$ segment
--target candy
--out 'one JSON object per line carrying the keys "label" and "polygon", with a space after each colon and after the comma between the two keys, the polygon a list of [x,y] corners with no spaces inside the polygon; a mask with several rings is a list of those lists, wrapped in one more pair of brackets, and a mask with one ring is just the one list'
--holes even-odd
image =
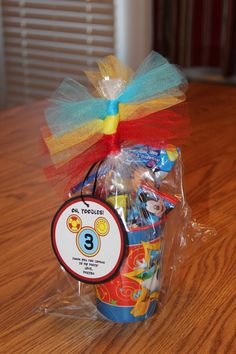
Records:
{"label": "candy", "polygon": [[169,145],[167,149],[163,149],[153,148],[149,146],[139,145],[130,149],[130,153],[136,161],[139,167],[140,166],[146,167],[146,174],[149,168],[153,173],[154,178],[159,182],[167,176],[168,172],[170,172],[173,167],[175,162],[179,155],[179,149],[173,146]]}

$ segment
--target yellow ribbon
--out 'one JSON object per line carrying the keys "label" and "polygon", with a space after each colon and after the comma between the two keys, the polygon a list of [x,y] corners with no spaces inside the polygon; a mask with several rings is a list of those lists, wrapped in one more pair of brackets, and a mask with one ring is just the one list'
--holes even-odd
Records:
{"label": "yellow ribbon", "polygon": [[117,129],[119,122],[119,114],[115,114],[117,115],[112,115],[106,116],[105,120],[104,121],[103,129],[103,133],[107,135],[111,135],[115,133],[117,130]]}

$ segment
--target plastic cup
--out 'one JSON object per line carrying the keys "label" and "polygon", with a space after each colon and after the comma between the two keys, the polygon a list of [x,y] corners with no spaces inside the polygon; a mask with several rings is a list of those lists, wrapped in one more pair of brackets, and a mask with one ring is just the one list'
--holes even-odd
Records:
{"label": "plastic cup", "polygon": [[159,291],[159,286],[161,247],[161,241],[160,236],[162,232],[162,226],[159,222],[158,224],[134,229],[128,233],[128,245],[126,251],[126,255],[119,271],[111,280],[101,284],[96,285],[96,297],[97,307],[100,313],[107,319],[117,322],[131,322],[142,321],[149,317],[155,312],[156,308]]}

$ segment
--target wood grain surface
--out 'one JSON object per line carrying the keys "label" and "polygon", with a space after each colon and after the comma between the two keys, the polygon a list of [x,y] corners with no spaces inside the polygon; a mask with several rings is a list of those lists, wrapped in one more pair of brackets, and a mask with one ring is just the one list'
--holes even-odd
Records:
{"label": "wood grain surface", "polygon": [[43,122],[43,103],[37,103],[31,106],[17,108],[0,112],[1,148],[0,152],[1,170],[0,196],[1,264],[0,287],[1,317],[0,328],[1,340],[0,353],[182,353],[236,353],[235,323],[236,311],[236,184],[236,88],[216,85],[194,83],[190,85],[188,96],[193,129],[192,139],[183,150],[187,198],[193,210],[193,215],[200,223],[209,225],[217,230],[217,234],[206,238],[184,263],[176,277],[176,288],[172,291],[169,299],[159,315],[148,320],[144,323],[122,325],[108,322],[82,320],[48,316],[36,311],[45,298],[55,286],[57,262],[51,249],[49,230],[52,217],[61,202],[42,176],[42,160],[38,146],[39,136],[39,129]]}

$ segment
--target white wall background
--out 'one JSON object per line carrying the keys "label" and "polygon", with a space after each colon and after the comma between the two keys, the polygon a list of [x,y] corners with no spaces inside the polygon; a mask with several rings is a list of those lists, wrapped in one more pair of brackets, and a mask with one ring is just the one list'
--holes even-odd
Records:
{"label": "white wall background", "polygon": [[136,70],[138,66],[149,53],[152,48],[153,16],[152,7],[152,0],[114,0],[115,8],[115,51],[119,59]]}

